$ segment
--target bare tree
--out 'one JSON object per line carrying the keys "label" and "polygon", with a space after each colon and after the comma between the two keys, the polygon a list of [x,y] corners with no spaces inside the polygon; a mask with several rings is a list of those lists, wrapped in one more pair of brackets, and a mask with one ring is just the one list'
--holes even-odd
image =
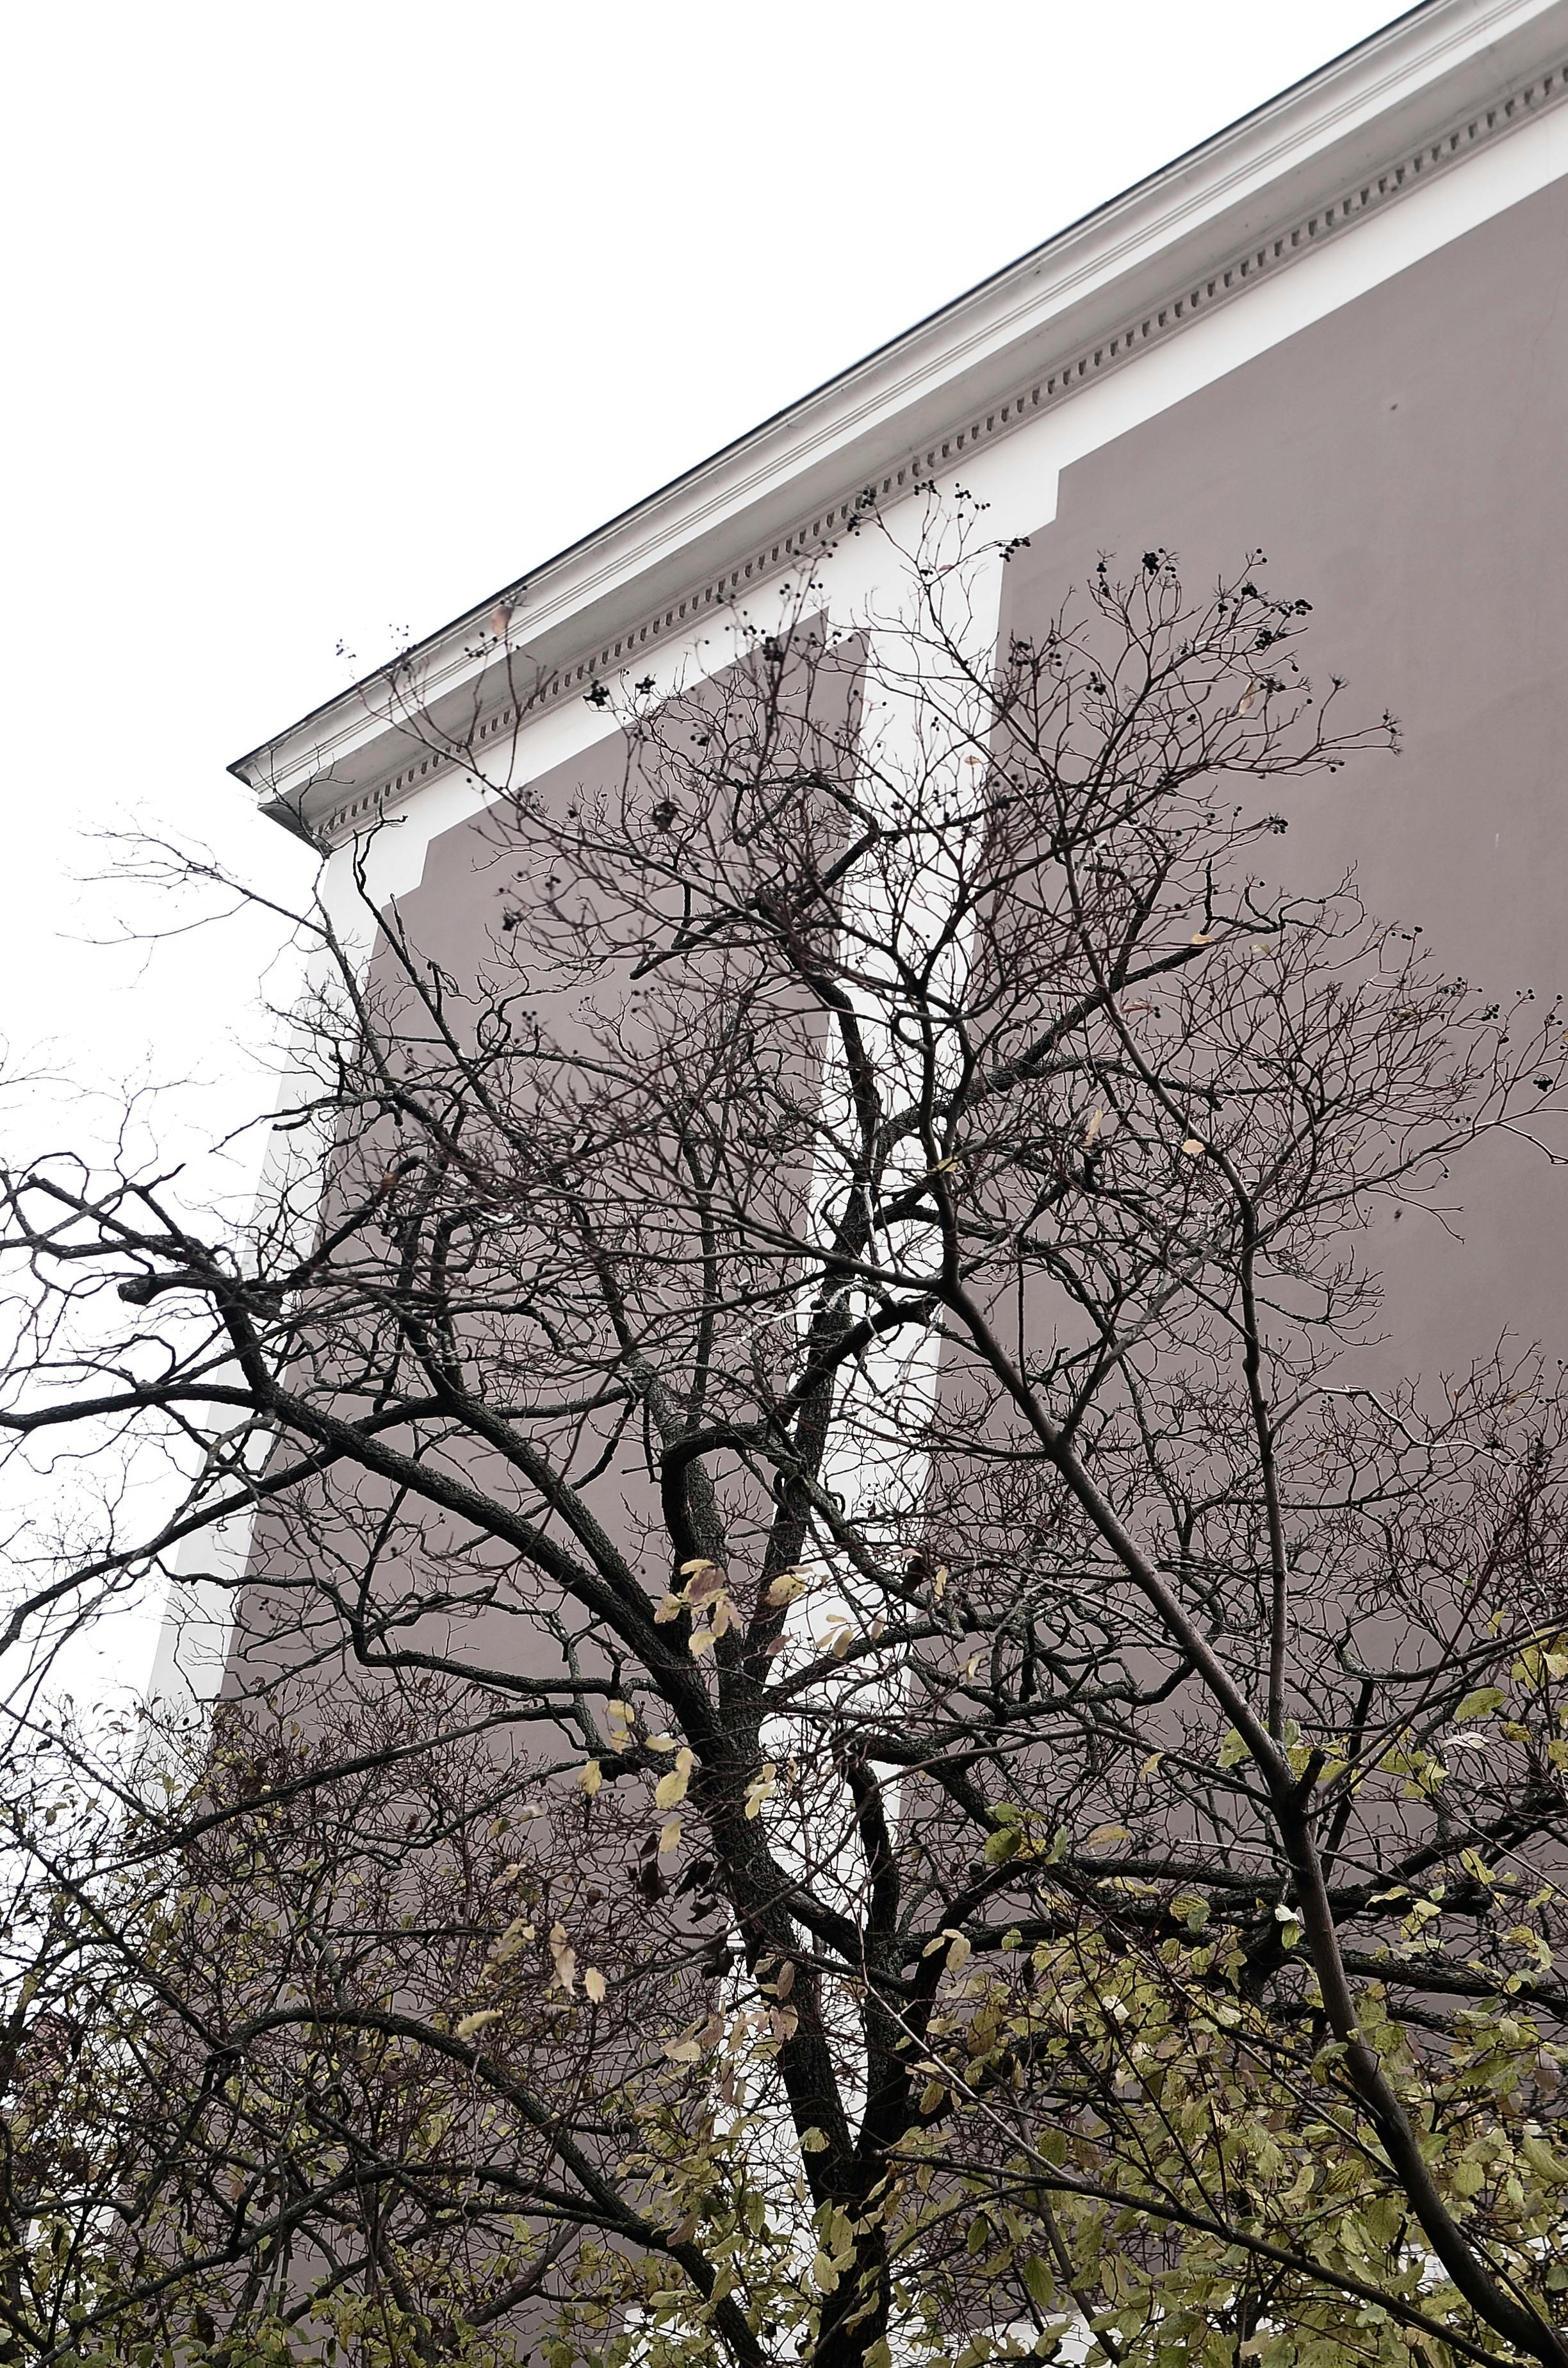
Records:
{"label": "bare tree", "polygon": [[[124,1764],[57,1736],[75,1792],[116,1804],[52,1827],[19,1789],[11,1833],[41,1896],[15,1995],[7,2325],[30,2359],[117,2358],[148,2338],[234,2360],[333,2341],[362,2360],[489,2358],[525,2338],[551,2362],[984,2360],[1085,2340],[1108,2361],[1567,2359],[1568,2154],[1557,2151],[1568,1657],[1562,1412],[1539,1370],[1486,1344],[1459,1380],[1377,1385],[1379,1225],[1431,1205],[1485,1137],[1540,1133],[1564,1067],[1557,1013],[1485,1005],[1339,883],[1312,895],[1257,877],[1301,782],[1393,742],[1392,724],[1343,732],[1298,665],[1306,610],[1244,575],[1192,601],[1165,553],[1096,577],[1040,643],[977,648],[966,587],[1008,555],[933,501],[892,612],[830,633],[815,586],[689,693],[631,692],[571,791],[519,781],[483,714],[437,728],[410,674],[388,677],[388,704],[493,793],[462,841],[469,889],[457,927],[414,901],[381,913],[369,963],[324,905],[299,920],[313,963],[290,1126],[323,1145],[248,1230],[199,1223],[171,1183],[40,1156],[6,1177],[9,1245],[31,1292],[7,1431],[163,1443],[185,1481],[154,1534],[114,1521],[17,1602],[12,1644],[241,1519],[254,1524],[224,1711],[177,1779],[171,1743]],[[37,2096],[56,2015],[102,2076]],[[38,2172],[85,2146],[93,2178]]]}

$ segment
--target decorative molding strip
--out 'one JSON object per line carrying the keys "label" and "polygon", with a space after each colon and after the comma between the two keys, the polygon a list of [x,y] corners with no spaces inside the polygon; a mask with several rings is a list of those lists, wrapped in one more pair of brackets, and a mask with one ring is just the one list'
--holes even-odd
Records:
{"label": "decorative molding strip", "polygon": [[[1567,55],[1491,106],[1468,112],[1375,176],[1347,186],[1331,200],[1144,312],[934,441],[925,443],[868,486],[861,481],[787,533],[776,537],[676,600],[667,600],[620,634],[551,670],[531,694],[494,710],[476,727],[476,742],[508,730],[608,674],[626,671],[639,655],[703,617],[733,606],[737,597],[827,549],[854,513],[863,491],[881,500],[985,447],[1242,293],[1449,168],[1524,120],[1540,115],[1568,97]],[[364,788],[312,825],[312,835],[333,841],[376,819],[409,791],[437,774],[471,769],[449,750],[420,738],[419,753],[387,780]],[[285,802],[291,810],[331,778],[319,774]],[[419,727],[412,714],[405,723],[388,716],[388,728],[418,738]]]}

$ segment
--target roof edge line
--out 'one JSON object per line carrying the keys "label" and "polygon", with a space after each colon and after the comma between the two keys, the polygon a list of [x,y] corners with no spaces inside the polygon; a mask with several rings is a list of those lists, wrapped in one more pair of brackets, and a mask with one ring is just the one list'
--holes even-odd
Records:
{"label": "roof edge line", "polygon": [[[1454,75],[1456,50],[1473,71],[1491,56],[1498,36],[1561,17],[1568,31],[1568,0],[1418,0],[1420,5],[1011,262],[473,607],[228,765],[227,771],[252,791],[274,791],[281,780],[327,757],[333,746],[386,732],[390,719],[371,703],[413,663],[437,666],[444,650],[453,653],[449,673],[484,669],[494,659],[452,647],[493,612],[559,580],[559,598],[519,624],[509,655],[607,598],[618,582],[632,586],[671,552],[756,507],[769,488],[803,475],[835,445],[891,423],[992,354],[1001,359],[1023,342],[1031,317],[1040,327],[1094,292],[1223,214],[1225,200],[1250,179],[1262,190],[1279,178],[1290,160],[1329,152],[1346,120],[1374,121],[1403,96],[1415,101]],[[1110,232],[1119,216],[1129,222],[1123,236],[1060,276],[1048,291],[1030,288],[996,317],[983,317],[983,304],[1019,282],[1037,282],[1053,254],[1066,266],[1095,227]],[[1203,160],[1220,167],[1152,223],[1127,221],[1164,187],[1171,190]],[[790,452],[768,452],[767,442],[792,423],[802,431]],[[642,520],[648,529],[637,548],[615,556],[612,543]],[[1286,120],[1314,92],[1325,100],[1305,123]],[[297,814],[306,783],[267,805]],[[1402,49],[1407,53],[1380,74],[1346,78]],[[584,582],[567,580],[597,550],[605,560]],[[750,451],[756,463],[736,484],[722,479]],[[932,331],[964,330],[933,357]],[[907,361],[891,386],[874,381],[903,355]],[[1273,121],[1279,135],[1256,154],[1256,135]],[[668,517],[675,497],[685,494],[685,515]],[[1411,56],[1412,35],[1431,28]],[[313,729],[341,717],[338,733]]]}

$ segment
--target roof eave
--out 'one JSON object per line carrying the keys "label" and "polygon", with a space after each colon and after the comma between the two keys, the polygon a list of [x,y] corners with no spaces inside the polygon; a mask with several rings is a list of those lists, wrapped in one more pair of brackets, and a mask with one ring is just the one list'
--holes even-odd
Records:
{"label": "roof eave", "polygon": [[230,766],[278,819],[311,837],[307,797],[329,775],[334,796],[376,776],[377,746],[408,729],[388,712],[417,684],[416,706],[463,694],[496,662],[484,622],[506,606],[507,652],[549,667],[613,634],[615,619],[655,608],[682,579],[691,584],[881,470],[891,454],[913,450],[1078,341],[1227,255],[1243,237],[1258,238],[1354,174],[1379,171],[1449,119],[1495,101],[1568,49],[1568,0],[1423,0],[1423,5],[1023,256],[418,643],[398,662],[341,693]]}

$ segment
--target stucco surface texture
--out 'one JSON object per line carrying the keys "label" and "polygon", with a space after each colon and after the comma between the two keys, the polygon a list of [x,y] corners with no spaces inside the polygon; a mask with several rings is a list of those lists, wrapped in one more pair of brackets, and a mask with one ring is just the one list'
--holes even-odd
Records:
{"label": "stucco surface texture", "polygon": [[[1273,589],[1314,603],[1307,655],[1315,684],[1343,675],[1346,721],[1393,712],[1403,728],[1403,755],[1369,757],[1276,800],[1291,826],[1278,846],[1277,879],[1308,892],[1328,888],[1352,865],[1369,910],[1420,930],[1436,961],[1497,997],[1528,988],[1547,1004],[1568,982],[1568,186],[1559,181],[1074,465],[1062,475],[1057,515],[1007,570],[1003,630],[1034,634],[1103,552],[1130,570],[1151,544],[1174,550],[1194,591],[1262,550]],[[1437,1377],[1490,1352],[1506,1328],[1518,1349],[1537,1342],[1551,1363],[1568,1355],[1568,1171],[1523,1144],[1494,1144],[1456,1176],[1449,1222],[1415,1213],[1375,1227],[1371,1253],[1389,1283],[1384,1347],[1358,1362],[1369,1378]]]}

